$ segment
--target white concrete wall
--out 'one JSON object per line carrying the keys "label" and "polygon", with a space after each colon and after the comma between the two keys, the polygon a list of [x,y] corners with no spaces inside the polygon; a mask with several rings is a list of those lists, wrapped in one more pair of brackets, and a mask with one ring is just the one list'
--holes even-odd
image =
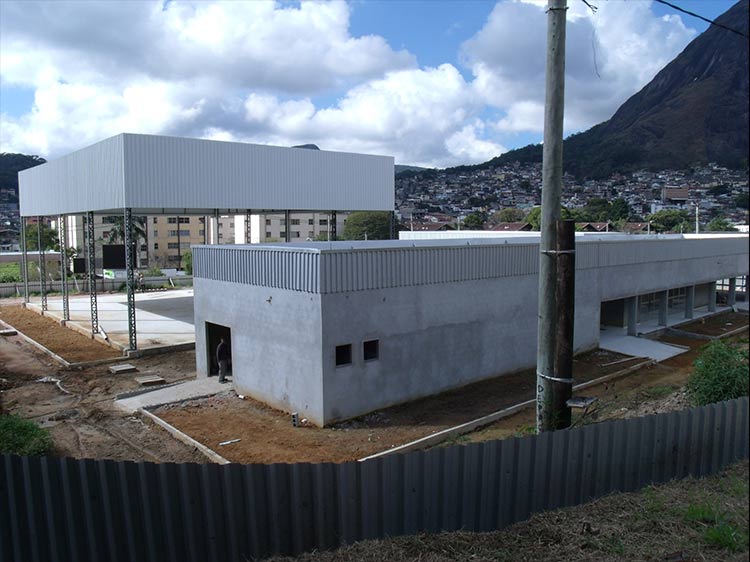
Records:
{"label": "white concrete wall", "polygon": [[[196,284],[196,345],[199,369],[205,361],[203,326],[205,320],[233,327],[233,346],[239,355],[236,377],[240,390],[286,410],[298,410],[317,423],[328,423],[535,365],[537,330],[538,245],[519,239],[509,242],[480,241],[335,243],[244,246],[235,248],[199,246],[194,249]],[[587,240],[577,246],[575,347],[579,351],[598,345],[601,302],[748,274],[747,239],[729,237],[692,240],[677,238]],[[353,364],[336,367],[335,347],[352,343]],[[362,356],[363,341],[379,339],[379,359],[365,362]],[[257,364],[279,379],[278,385],[252,373]],[[273,306],[265,301],[272,295]]]}
{"label": "white concrete wall", "polygon": [[203,279],[194,279],[194,290],[196,361],[199,376],[207,376],[206,321],[231,328],[231,340],[234,386],[239,394],[244,394],[286,411],[298,411],[301,415],[320,425],[323,421],[320,295]]}
{"label": "white concrete wall", "polygon": [[[411,400],[533,366],[535,362],[537,331],[537,275],[526,275],[506,278],[323,295],[323,368],[325,416],[326,422],[356,416],[378,408]],[[596,275],[578,274],[576,291],[579,304],[576,310],[575,347],[579,351],[596,347],[599,335],[599,302],[584,297],[598,292]],[[335,367],[335,346],[353,343],[353,365]],[[380,356],[378,360],[363,362],[362,342],[372,339],[380,339]]]}

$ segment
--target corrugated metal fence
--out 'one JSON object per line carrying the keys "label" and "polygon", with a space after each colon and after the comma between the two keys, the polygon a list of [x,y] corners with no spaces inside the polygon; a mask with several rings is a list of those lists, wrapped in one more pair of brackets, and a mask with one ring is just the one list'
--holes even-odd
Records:
{"label": "corrugated metal fence", "polygon": [[609,422],[554,433],[391,456],[360,463],[272,465],[183,465],[4,456],[1,464],[0,539],[2,560],[29,561],[107,560],[196,561],[248,560],[276,553],[296,553],[385,536],[458,529],[488,531],[527,519],[533,512],[578,504],[615,491],[635,490],[647,484],[693,475],[704,476],[748,455],[748,398],[673,413]]}

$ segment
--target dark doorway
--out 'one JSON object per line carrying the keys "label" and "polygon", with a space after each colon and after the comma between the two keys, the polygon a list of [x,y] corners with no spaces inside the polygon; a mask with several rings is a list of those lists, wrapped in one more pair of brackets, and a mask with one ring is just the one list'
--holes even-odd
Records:
{"label": "dark doorway", "polygon": [[214,376],[218,375],[218,364],[216,351],[222,337],[224,338],[229,348],[230,357],[229,362],[229,375],[232,371],[231,344],[231,329],[228,327],[208,322],[205,323],[206,329],[207,359],[208,367],[207,371],[209,376]]}

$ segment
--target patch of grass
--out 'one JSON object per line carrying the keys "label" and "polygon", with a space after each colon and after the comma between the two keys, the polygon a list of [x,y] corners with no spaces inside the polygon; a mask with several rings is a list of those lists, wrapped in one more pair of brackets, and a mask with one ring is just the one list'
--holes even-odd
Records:
{"label": "patch of grass", "polygon": [[715,340],[702,348],[701,353],[694,363],[694,371],[688,380],[687,389],[695,405],[701,405],[728,400],[748,395],[750,383],[750,374],[748,370],[748,351],[739,349],[720,340]]}
{"label": "patch of grass", "polygon": [[608,554],[619,555],[625,555],[625,546],[621,539],[617,536],[609,536],[603,541],[602,546],[602,550]]}
{"label": "patch of grass", "polygon": [[29,456],[38,456],[47,454],[52,446],[52,441],[48,431],[35,423],[15,415],[1,415],[0,420],[0,453],[5,453]]}
{"label": "patch of grass", "polygon": [[697,522],[714,524],[718,522],[721,516],[721,515],[714,507],[707,504],[692,504],[688,506],[685,515],[685,519],[690,522]]}
{"label": "patch of grass", "polygon": [[649,399],[656,400],[664,398],[668,396],[678,389],[678,387],[673,385],[657,385],[649,388],[645,388],[640,392],[645,398]]}
{"label": "patch of grass", "polygon": [[516,432],[516,436],[521,437],[529,435],[536,435],[536,426],[532,424],[529,425],[526,425],[519,428]]}
{"label": "patch of grass", "polygon": [[704,541],[710,546],[735,552],[743,550],[748,546],[748,537],[737,528],[726,522],[723,521],[705,530],[702,536]]}
{"label": "patch of grass", "polygon": [[0,283],[13,282],[17,282],[21,280],[20,271],[20,267],[18,263],[2,263],[0,266]]}

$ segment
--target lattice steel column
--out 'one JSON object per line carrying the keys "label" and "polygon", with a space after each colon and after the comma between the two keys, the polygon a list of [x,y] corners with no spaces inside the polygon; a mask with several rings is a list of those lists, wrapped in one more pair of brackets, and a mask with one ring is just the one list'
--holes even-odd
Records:
{"label": "lattice steel column", "polygon": [[61,285],[63,313],[63,320],[68,322],[70,318],[69,303],[68,280],[67,276],[68,268],[67,249],[68,245],[67,240],[67,221],[65,215],[59,215],[58,222],[60,250]]}
{"label": "lattice steel column", "polygon": [[245,234],[245,238],[246,244],[251,244],[251,226],[252,210],[247,208],[246,212],[245,223],[245,228],[246,230]]}
{"label": "lattice steel column", "polygon": [[329,226],[330,240],[334,242],[337,238],[337,213],[335,210],[330,212]]}
{"label": "lattice steel column", "polygon": [[37,234],[38,248],[39,262],[38,266],[40,281],[41,309],[44,311],[48,311],[46,274],[46,259],[44,246],[42,238],[42,217],[37,215]]}
{"label": "lattice steel column", "polygon": [[394,212],[392,211],[390,214],[390,239],[394,240],[399,238],[398,237],[397,220]]}
{"label": "lattice steel column", "polygon": [[219,236],[220,232],[219,225],[220,217],[219,210],[215,208],[214,212],[212,228],[213,238],[213,244],[219,244]]}
{"label": "lattice steel column", "polygon": [[99,334],[98,309],[96,284],[95,263],[95,243],[94,216],[94,212],[88,212],[85,217],[85,239],[87,266],[87,276],[89,288],[91,317],[92,334]]}
{"label": "lattice steel column", "polygon": [[24,288],[24,303],[29,303],[28,266],[27,245],[26,232],[26,217],[21,217],[20,230],[22,254],[21,258],[22,268],[22,276]]}
{"label": "lattice steel column", "polygon": [[[128,324],[129,346],[129,350],[137,350],[135,298],[134,259],[135,248],[133,244],[132,219],[132,209],[127,207],[124,211],[124,233],[125,247],[126,269],[127,300],[128,312]],[[177,226],[179,232],[179,216]]]}
{"label": "lattice steel column", "polygon": [[291,214],[289,210],[285,211],[285,242],[288,242],[287,243],[291,241]]}

